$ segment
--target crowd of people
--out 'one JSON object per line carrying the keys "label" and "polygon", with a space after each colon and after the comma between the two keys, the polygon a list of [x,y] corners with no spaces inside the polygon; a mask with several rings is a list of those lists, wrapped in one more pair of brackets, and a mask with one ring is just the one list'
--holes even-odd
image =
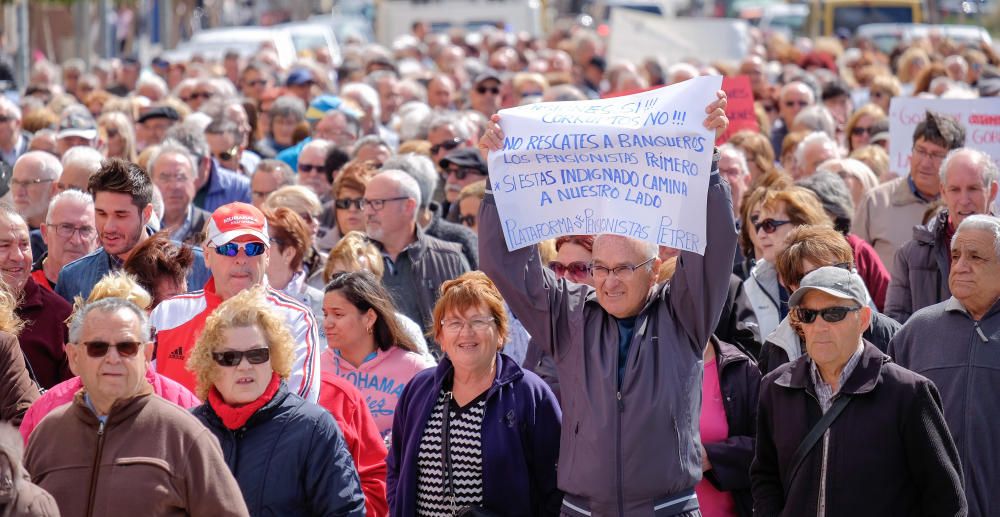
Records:
{"label": "crowd of people", "polygon": [[[796,39],[751,31],[751,53],[738,63],[608,62],[602,38],[583,26],[559,25],[543,38],[491,29],[435,33],[419,22],[389,47],[353,41],[343,44],[343,64],[318,51],[282,70],[273,48],[260,48],[249,61],[233,49],[217,61],[200,56],[181,61],[35,62],[19,99],[0,98],[0,416],[0,505],[3,515],[529,515],[728,516],[873,515],[989,516],[1000,510],[992,494],[1000,480],[1000,404],[988,394],[1000,385],[1000,219],[993,216],[998,190],[998,168],[990,155],[967,146],[963,122],[929,110],[916,126],[904,175],[890,171],[888,110],[893,97],[972,99],[1000,94],[1000,57],[988,46],[964,46],[934,34],[885,54],[868,40]],[[509,252],[490,184],[487,156],[504,142],[500,109],[529,103],[595,99],[713,74],[749,77],[758,129],[729,133],[725,91],[704,109],[704,127],[720,137],[707,180],[707,245],[702,255],[615,235],[568,235]]]}

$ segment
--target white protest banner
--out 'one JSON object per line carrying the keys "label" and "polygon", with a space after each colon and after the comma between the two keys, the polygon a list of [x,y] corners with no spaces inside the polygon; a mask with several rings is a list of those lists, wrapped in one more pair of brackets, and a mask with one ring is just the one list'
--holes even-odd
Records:
{"label": "white protest banner", "polygon": [[500,111],[505,140],[503,149],[489,154],[490,177],[508,249],[513,250],[561,235],[612,233],[703,254],[706,243],[706,200],[715,133],[704,128],[705,107],[714,101],[723,79],[718,76],[704,76],[659,89],[628,96],[590,101],[540,103]]}
{"label": "white protest banner", "polygon": [[703,62],[739,62],[748,54],[750,38],[747,21],[724,18],[672,18],[624,8],[615,8],[611,10],[607,58],[610,64],[625,60],[640,64],[646,58],[654,57],[668,63],[672,63],[695,57]]}
{"label": "white protest banner", "polygon": [[1000,98],[958,99],[931,99],[907,97],[893,97],[890,107],[890,140],[889,144],[890,168],[896,175],[907,175],[910,171],[910,158],[913,145],[913,134],[917,125],[924,119],[928,110],[948,117],[960,122],[966,133],[965,146],[985,152],[993,158],[994,162],[1000,164]]}

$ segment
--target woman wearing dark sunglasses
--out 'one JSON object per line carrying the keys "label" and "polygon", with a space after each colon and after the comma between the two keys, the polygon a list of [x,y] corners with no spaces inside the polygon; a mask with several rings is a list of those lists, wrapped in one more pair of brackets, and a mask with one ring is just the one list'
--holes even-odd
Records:
{"label": "woman wearing dark sunglasses", "polygon": [[286,383],[294,360],[293,339],[280,317],[272,312],[260,287],[245,290],[222,303],[206,320],[205,327],[188,360],[188,367],[197,377],[197,395],[207,402],[193,410],[193,414],[219,439],[226,461],[238,482],[251,515],[365,515],[365,500],[355,466],[340,429],[332,416],[321,407],[290,392]]}
{"label": "woman wearing dark sunglasses", "polygon": [[759,249],[756,262],[744,284],[744,288],[747,298],[754,310],[759,325],[761,338],[766,338],[777,328],[779,323],[787,314],[788,291],[780,284],[774,266],[776,258],[785,246],[785,238],[795,227],[807,224],[833,226],[818,199],[811,191],[800,187],[790,187],[779,189],[761,187],[754,191],[748,199],[751,204],[744,222],[754,241],[755,247]]}

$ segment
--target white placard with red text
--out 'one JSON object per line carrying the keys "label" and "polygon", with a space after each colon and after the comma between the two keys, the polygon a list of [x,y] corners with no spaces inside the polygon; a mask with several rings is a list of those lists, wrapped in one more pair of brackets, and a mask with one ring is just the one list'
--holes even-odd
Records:
{"label": "white placard with red text", "polygon": [[890,170],[899,175],[910,174],[910,157],[913,144],[913,134],[916,127],[925,117],[926,111],[930,111],[947,116],[961,123],[966,132],[965,146],[983,151],[991,156],[996,163],[1000,164],[1000,98],[962,99],[931,99],[907,97],[894,97],[890,106]]}

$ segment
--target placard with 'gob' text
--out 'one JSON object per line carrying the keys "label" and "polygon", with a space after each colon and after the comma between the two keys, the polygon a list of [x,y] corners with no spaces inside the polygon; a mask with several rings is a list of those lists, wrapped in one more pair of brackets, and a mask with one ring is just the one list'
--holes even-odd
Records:
{"label": "placard with 'gob' text", "polygon": [[721,86],[721,76],[706,76],[635,95],[588,101],[540,103],[500,111],[504,139],[503,148],[489,154],[490,183],[495,197],[508,249],[513,250],[563,235],[608,233],[626,236],[703,255],[706,243],[706,201],[715,134],[704,128],[705,107],[714,101]]}

